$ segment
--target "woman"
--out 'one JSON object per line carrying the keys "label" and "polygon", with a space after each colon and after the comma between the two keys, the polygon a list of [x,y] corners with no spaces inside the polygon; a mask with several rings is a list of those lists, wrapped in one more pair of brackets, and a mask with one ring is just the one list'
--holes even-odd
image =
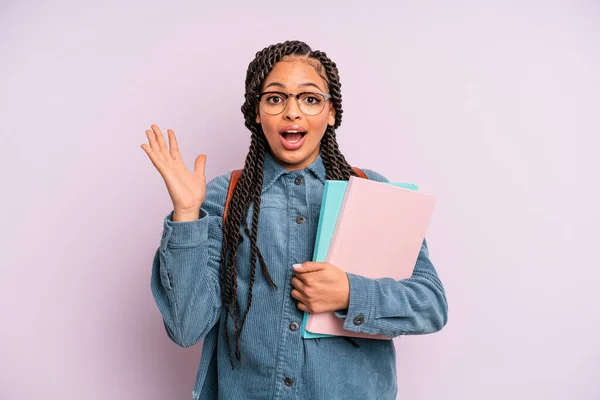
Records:
{"label": "woman", "polygon": [[[347,330],[389,336],[432,333],[440,330],[447,323],[447,305],[444,289],[429,258],[426,242],[422,246],[412,277],[404,280],[372,279],[345,273],[342,266],[311,262],[324,180],[347,180],[356,173],[338,149],[335,132],[342,119],[340,82],[336,65],[324,54],[299,41],[290,41],[268,47],[257,53],[247,70],[245,101],[242,107],[246,126],[251,133],[250,146],[242,173],[227,209],[227,218],[223,217],[232,172],[218,176],[207,184],[204,176],[206,155],[197,156],[194,172],[188,171],[181,159],[174,131],[168,130],[169,146],[160,129],[154,125],[146,133],[150,143],[141,145],[163,178],[173,203],[173,211],[165,218],[163,238],[154,258],[151,288],[170,338],[181,346],[191,346],[204,339],[202,356],[193,395],[193,399],[395,399],[397,391],[394,341],[334,337],[315,340],[302,340],[299,327],[304,312],[336,312]],[[388,181],[374,171],[363,170],[369,180]],[[293,264],[303,264],[299,269],[292,269]]]}

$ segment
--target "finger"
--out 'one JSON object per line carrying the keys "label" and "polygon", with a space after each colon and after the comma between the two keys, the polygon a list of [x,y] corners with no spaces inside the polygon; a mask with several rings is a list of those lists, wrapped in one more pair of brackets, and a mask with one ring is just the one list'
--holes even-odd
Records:
{"label": "finger", "polygon": [[298,290],[294,289],[291,291],[291,295],[292,297],[300,302],[302,302],[305,300],[303,295]]}
{"label": "finger", "polygon": [[146,130],[146,134],[151,148],[153,151],[160,151],[160,148],[155,135],[153,131],[151,130]]}
{"label": "finger", "polygon": [[152,151],[151,147],[147,144],[142,144],[141,147],[146,153],[149,157],[152,152]]}
{"label": "finger", "polygon": [[294,272],[297,274],[303,274],[307,273],[316,272],[325,269],[325,267],[323,263],[308,262],[301,264],[294,264]]}
{"label": "finger", "polygon": [[305,312],[309,312],[309,310],[307,306],[303,303],[302,302],[298,302],[297,305],[298,309],[300,309],[300,310]]}
{"label": "finger", "polygon": [[161,172],[161,164],[162,164],[157,157],[160,153],[153,150],[150,146],[146,144],[142,144],[141,146],[150,159],[153,165]]}
{"label": "finger", "polygon": [[205,176],[206,155],[201,154],[196,158],[195,163],[195,174],[197,174],[201,176]]}
{"label": "finger", "polygon": [[177,159],[180,156],[178,143],[174,132],[172,129],[168,129],[167,134],[168,132],[169,144],[169,150],[170,154],[173,159]]}
{"label": "finger", "polygon": [[295,277],[302,282],[304,288],[309,285],[312,281],[313,275],[309,273],[298,273]]}
{"label": "finger", "polygon": [[301,281],[298,277],[294,277],[293,279],[292,277],[291,283],[294,288],[302,293],[305,293],[304,288],[305,290],[305,283]]}
{"label": "finger", "polygon": [[160,150],[167,150],[167,145],[163,134],[159,127],[156,125],[152,125],[151,127],[157,142]]}

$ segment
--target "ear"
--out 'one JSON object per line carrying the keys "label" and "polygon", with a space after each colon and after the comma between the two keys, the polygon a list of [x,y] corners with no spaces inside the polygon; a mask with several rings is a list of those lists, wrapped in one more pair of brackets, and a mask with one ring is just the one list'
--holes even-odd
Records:
{"label": "ear", "polygon": [[260,110],[258,105],[257,104],[255,113],[256,115],[255,122],[258,124],[262,123],[261,122],[260,115]]}
{"label": "ear", "polygon": [[335,109],[331,103],[330,102],[328,121],[328,125],[333,126],[335,125],[335,116],[336,114]]}

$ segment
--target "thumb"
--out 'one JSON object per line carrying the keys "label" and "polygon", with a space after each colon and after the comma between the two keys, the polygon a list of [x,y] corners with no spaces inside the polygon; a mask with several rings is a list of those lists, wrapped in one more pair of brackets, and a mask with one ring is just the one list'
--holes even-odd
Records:
{"label": "thumb", "polygon": [[195,174],[200,174],[198,175],[203,176],[205,175],[206,155],[202,154],[196,158],[195,163],[195,171],[194,169]]}
{"label": "thumb", "polygon": [[296,273],[307,273],[319,271],[323,269],[324,269],[322,263],[308,262],[305,263],[301,264],[295,264],[293,265],[295,274]]}

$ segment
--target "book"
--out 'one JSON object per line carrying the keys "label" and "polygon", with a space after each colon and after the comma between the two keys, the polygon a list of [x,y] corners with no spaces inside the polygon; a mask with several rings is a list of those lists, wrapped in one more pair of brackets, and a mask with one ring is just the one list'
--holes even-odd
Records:
{"label": "book", "polygon": [[[410,277],[420,251],[436,200],[432,195],[419,192],[417,185],[405,183],[384,183],[355,177],[351,177],[349,181],[326,181],[323,196],[313,256],[313,261],[331,263],[347,272],[375,279],[387,277],[399,280]],[[335,336],[344,336],[389,339],[381,336],[347,331],[343,329],[344,320],[331,313],[304,314],[302,325],[302,337],[308,339]]]}

